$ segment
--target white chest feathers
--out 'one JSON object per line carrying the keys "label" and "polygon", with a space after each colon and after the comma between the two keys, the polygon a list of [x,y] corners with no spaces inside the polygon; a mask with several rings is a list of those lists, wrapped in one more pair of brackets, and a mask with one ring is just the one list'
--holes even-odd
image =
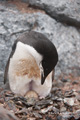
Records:
{"label": "white chest feathers", "polygon": [[39,65],[42,59],[42,56],[32,47],[28,45],[26,45],[20,42],[18,42],[15,52],[10,60],[9,71],[11,75],[12,73],[16,75],[17,76],[25,76],[26,75],[30,78],[34,76],[36,77],[40,77],[40,72]]}

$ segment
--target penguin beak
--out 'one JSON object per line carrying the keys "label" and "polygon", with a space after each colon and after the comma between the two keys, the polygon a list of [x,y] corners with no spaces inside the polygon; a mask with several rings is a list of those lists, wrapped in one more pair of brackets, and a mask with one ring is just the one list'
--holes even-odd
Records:
{"label": "penguin beak", "polygon": [[45,81],[44,74],[42,71],[41,76],[41,85],[43,85]]}

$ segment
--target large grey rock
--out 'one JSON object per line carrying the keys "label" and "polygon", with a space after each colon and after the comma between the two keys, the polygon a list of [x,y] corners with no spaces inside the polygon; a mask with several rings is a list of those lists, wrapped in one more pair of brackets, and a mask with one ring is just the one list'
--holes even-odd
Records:
{"label": "large grey rock", "polygon": [[6,109],[1,106],[0,107],[0,120],[19,120],[11,111]]}
{"label": "large grey rock", "polygon": [[80,0],[29,0],[30,5],[35,6],[46,11],[46,13],[50,14],[49,15],[57,20],[68,24],[71,25],[75,26],[80,27]]}
{"label": "large grey rock", "polygon": [[12,8],[13,7],[4,6],[0,5],[0,41],[0,81],[3,81],[3,75],[6,63],[8,59],[9,55],[11,51],[11,48],[14,42],[18,36],[24,32],[32,30],[40,32],[47,36],[55,45],[57,49],[59,56],[59,61],[56,67],[56,75],[57,77],[61,75],[62,74],[70,74],[70,73],[77,76],[80,75],[80,34],[79,30],[74,27],[66,26],[62,25],[64,24],[59,23],[53,19],[48,16],[48,15],[41,13],[37,12],[39,13],[26,14],[28,13],[22,14],[17,10]]}
{"label": "large grey rock", "polygon": [[5,66],[11,51],[11,48],[14,42],[19,34],[23,33],[23,32],[31,30],[34,25],[35,21],[34,17],[32,18],[33,15],[28,15],[28,17],[25,13],[24,15],[20,14],[18,10],[15,8],[14,10],[13,7],[4,6],[0,5],[0,81],[3,81],[3,76],[5,68]]}

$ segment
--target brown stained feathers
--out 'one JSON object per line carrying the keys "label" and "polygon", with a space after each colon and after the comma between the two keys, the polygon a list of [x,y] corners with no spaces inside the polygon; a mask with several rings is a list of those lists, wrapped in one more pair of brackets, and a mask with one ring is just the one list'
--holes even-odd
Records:
{"label": "brown stained feathers", "polygon": [[30,58],[32,59],[20,59],[17,64],[15,68],[15,74],[18,76],[23,76],[27,75],[28,77],[29,78],[33,78],[33,77],[37,78],[35,79],[40,78],[40,71],[38,66],[34,58]]}

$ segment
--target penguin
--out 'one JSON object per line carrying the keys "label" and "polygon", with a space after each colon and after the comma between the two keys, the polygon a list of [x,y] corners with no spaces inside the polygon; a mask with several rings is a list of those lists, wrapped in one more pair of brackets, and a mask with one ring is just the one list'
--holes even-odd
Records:
{"label": "penguin", "polygon": [[50,93],[52,87],[54,72],[55,67],[58,61],[58,55],[57,50],[53,43],[44,35],[41,33],[33,31],[29,31],[31,32],[26,32],[19,36],[12,46],[12,50],[10,55],[5,69],[4,78],[4,84],[8,84],[8,86],[13,93],[23,95],[21,96],[25,96],[26,93],[31,90],[35,91],[38,95],[39,97],[44,98]]}

